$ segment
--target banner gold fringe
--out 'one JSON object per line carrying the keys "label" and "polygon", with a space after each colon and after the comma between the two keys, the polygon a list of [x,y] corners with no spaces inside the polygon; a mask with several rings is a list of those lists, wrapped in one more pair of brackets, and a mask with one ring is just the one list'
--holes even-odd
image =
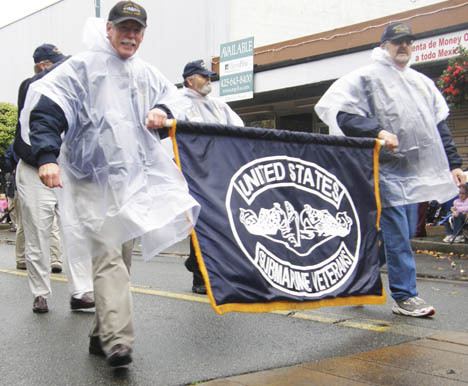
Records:
{"label": "banner gold fringe", "polygon": [[[217,305],[212,292],[208,272],[204,263],[200,246],[195,230],[191,232],[191,241],[193,244],[197,261],[207,289],[207,294],[211,306],[216,313],[220,315],[230,312],[258,313],[276,311],[317,309],[323,307],[365,305],[377,305],[386,303],[386,293],[382,288],[382,295],[367,295],[305,301],[276,301],[260,303],[230,303],[221,305]],[[381,207],[379,188],[379,155],[381,147],[380,141],[376,140],[373,153],[374,171],[374,189],[377,206],[377,220],[376,225],[379,230]],[[173,145],[175,160],[180,170],[182,171],[176,137],[176,120],[174,119],[169,132]]]}

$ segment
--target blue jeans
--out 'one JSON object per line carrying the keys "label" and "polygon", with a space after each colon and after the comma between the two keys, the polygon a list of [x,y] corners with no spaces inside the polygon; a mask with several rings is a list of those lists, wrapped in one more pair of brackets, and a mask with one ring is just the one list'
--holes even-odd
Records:
{"label": "blue jeans", "polygon": [[444,224],[447,236],[448,235],[458,235],[462,234],[461,230],[463,227],[465,223],[465,214],[460,214],[457,216],[452,216],[453,220],[453,226],[451,225],[449,221],[445,222]]}
{"label": "blue jeans", "polygon": [[416,281],[416,266],[410,240],[415,233],[417,221],[417,212],[418,204],[407,205],[385,208],[382,209],[381,218],[381,227],[388,273],[389,284],[392,298],[395,300],[406,300],[407,298],[417,296]]}

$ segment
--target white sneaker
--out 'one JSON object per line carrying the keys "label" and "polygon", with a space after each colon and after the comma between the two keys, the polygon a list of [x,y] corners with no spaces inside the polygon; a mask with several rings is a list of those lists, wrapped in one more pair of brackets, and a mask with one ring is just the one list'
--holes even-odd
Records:
{"label": "white sneaker", "polygon": [[454,243],[464,243],[465,241],[465,237],[462,235],[458,235],[460,236],[456,236],[454,240]]}
{"label": "white sneaker", "polygon": [[452,235],[448,235],[444,237],[442,241],[445,243],[450,243],[452,240],[453,236]]}
{"label": "white sneaker", "polygon": [[403,300],[396,301],[392,308],[392,313],[399,314],[407,316],[418,317],[432,316],[436,313],[434,307],[428,304],[422,299],[416,296]]}

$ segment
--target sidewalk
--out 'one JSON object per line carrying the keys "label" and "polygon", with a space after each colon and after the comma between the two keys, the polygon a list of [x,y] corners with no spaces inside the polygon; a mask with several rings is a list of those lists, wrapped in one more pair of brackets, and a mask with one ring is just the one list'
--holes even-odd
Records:
{"label": "sidewalk", "polygon": [[223,386],[308,385],[363,385],[367,384],[378,385],[426,385],[443,386],[468,384],[468,333],[452,332],[435,334],[431,337],[367,352],[360,353],[344,357],[339,357],[288,367],[275,369],[210,381],[198,385],[211,386]]}
{"label": "sidewalk", "polygon": [[443,226],[426,226],[427,237],[417,237],[412,240],[412,245],[414,250],[427,250],[439,252],[444,253],[452,253],[458,255],[464,255],[468,257],[468,242],[462,243],[445,243],[441,240],[446,236],[445,231]]}
{"label": "sidewalk", "polygon": [[412,247],[415,252],[415,256],[417,267],[417,276],[423,278],[432,278],[454,280],[468,281],[468,243],[453,243],[453,244],[441,242],[445,235],[443,227],[427,227],[427,237],[420,237],[412,239]]}

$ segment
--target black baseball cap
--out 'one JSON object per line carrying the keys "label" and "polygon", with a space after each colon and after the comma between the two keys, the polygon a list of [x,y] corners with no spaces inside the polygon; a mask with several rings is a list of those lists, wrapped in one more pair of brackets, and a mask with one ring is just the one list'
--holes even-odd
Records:
{"label": "black baseball cap", "polygon": [[148,25],[146,24],[147,18],[147,14],[144,8],[136,3],[129,1],[120,1],[112,7],[109,13],[108,20],[109,21],[117,24],[127,20],[133,20],[145,27]]}
{"label": "black baseball cap", "polygon": [[183,72],[183,77],[184,79],[190,76],[195,74],[199,74],[210,78],[216,76],[216,73],[211,71],[207,69],[203,60],[195,60],[197,61],[190,62],[185,65]]}
{"label": "black baseball cap", "polygon": [[381,37],[381,43],[387,41],[391,41],[406,37],[412,40],[416,39],[415,38],[412,32],[411,28],[408,24],[400,22],[395,22],[397,23],[392,23],[387,26],[384,31]]}
{"label": "black baseball cap", "polygon": [[47,60],[51,61],[52,63],[56,63],[64,59],[65,57],[61,52],[55,45],[51,44],[42,44],[36,48],[33,54],[34,63],[38,63]]}

